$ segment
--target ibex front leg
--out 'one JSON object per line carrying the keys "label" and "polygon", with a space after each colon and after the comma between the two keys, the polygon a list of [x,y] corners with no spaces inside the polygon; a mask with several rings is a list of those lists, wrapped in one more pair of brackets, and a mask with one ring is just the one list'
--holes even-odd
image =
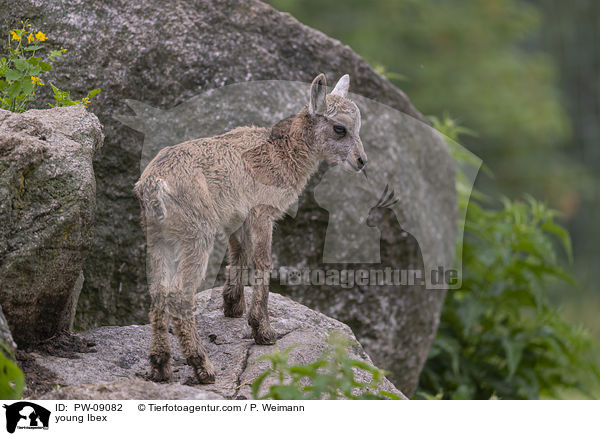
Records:
{"label": "ibex front leg", "polygon": [[242,317],[245,309],[244,288],[243,275],[248,265],[248,258],[249,244],[245,237],[244,229],[240,229],[229,237],[229,246],[228,250],[229,264],[227,268],[226,279],[223,289],[224,313],[225,317],[232,317],[237,318]]}
{"label": "ibex front leg", "polygon": [[248,315],[248,322],[252,329],[254,338],[256,343],[265,345],[275,343],[276,339],[276,334],[270,325],[268,313],[269,279],[272,267],[271,260],[271,252],[272,230],[273,226],[271,217],[258,215],[253,221],[251,227],[253,247],[253,261],[256,274],[251,305]]}

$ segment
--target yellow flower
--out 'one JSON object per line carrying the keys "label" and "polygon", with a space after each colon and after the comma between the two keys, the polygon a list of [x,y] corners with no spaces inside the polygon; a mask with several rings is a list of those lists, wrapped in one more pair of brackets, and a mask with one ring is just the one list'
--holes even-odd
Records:
{"label": "yellow flower", "polygon": [[44,86],[44,85],[39,78],[40,77],[32,76],[31,77],[32,84],[36,85]]}
{"label": "yellow flower", "polygon": [[30,33],[27,37],[28,44],[31,44],[35,39],[32,33]]}
{"label": "yellow flower", "polygon": [[85,105],[90,103],[90,102],[89,98],[86,97],[82,99],[82,103]]}
{"label": "yellow flower", "polygon": [[11,31],[12,39],[13,40],[21,41],[19,40],[21,40],[21,36],[14,31]]}
{"label": "yellow flower", "polygon": [[39,31],[38,32],[35,36],[39,41],[45,41],[47,38],[43,32]]}

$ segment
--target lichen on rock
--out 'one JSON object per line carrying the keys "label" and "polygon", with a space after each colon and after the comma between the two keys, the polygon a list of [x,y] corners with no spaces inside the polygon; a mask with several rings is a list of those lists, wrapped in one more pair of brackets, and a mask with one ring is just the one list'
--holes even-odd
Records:
{"label": "lichen on rock", "polygon": [[83,283],[82,268],[91,246],[95,206],[96,186],[92,162],[94,154],[100,149],[103,139],[102,128],[96,116],[88,112],[81,106],[43,110],[31,110],[21,114],[14,114],[0,109],[0,235],[0,302],[15,340],[19,345],[39,342],[72,327],[77,300]]}

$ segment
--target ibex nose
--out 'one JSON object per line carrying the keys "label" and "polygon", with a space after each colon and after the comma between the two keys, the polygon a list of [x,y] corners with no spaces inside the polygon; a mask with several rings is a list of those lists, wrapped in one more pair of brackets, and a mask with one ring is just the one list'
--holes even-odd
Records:
{"label": "ibex nose", "polygon": [[359,170],[363,168],[366,164],[367,163],[367,159],[366,158],[364,159],[361,157],[359,157],[357,161]]}

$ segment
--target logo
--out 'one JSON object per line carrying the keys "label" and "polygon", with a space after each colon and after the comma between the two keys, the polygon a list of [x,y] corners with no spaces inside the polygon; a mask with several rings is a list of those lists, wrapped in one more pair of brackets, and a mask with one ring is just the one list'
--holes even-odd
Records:
{"label": "logo", "polygon": [[31,402],[22,401],[7,405],[2,405],[6,410],[6,428],[9,433],[14,433],[16,429],[48,429],[51,412],[43,407]]}

